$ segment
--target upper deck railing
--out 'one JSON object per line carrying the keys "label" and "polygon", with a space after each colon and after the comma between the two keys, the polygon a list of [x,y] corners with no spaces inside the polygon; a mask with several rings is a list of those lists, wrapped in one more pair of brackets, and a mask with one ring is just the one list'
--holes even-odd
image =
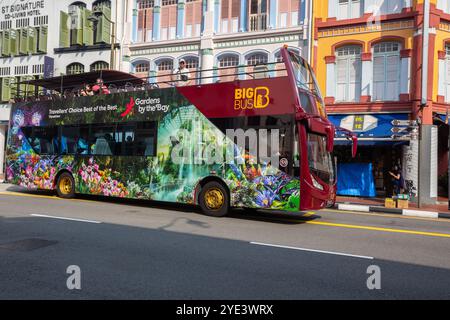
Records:
{"label": "upper deck railing", "polygon": [[[203,70],[193,70],[189,71],[189,75],[190,86],[202,85],[206,84],[231,82],[239,80],[242,81],[254,79],[260,79],[280,77],[286,77],[287,73],[284,62],[269,63],[240,66],[225,67]],[[80,85],[74,86],[69,86],[64,83],[64,76],[59,77],[61,83],[57,89],[50,90],[39,88],[33,84],[34,80],[17,83],[14,85],[21,86],[34,86],[34,90],[22,90],[8,103],[15,103],[29,101],[43,101],[59,99],[67,99],[79,96],[82,96],[81,92],[86,84],[95,85],[95,83],[83,83],[83,74],[80,74]],[[110,94],[115,93],[141,91],[181,86],[185,86],[185,80],[175,80],[176,74],[170,73],[151,76],[140,77],[143,81],[138,85],[131,83],[131,80],[135,81],[136,77],[128,79],[130,82],[125,79],[105,81],[104,82]]]}

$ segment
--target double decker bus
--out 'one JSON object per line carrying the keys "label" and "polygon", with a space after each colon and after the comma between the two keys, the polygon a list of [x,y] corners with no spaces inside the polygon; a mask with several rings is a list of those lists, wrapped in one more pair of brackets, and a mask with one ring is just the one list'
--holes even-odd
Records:
{"label": "double decker bus", "polygon": [[[226,72],[227,81],[223,81],[219,75],[210,76],[210,83],[178,86],[176,82],[168,80],[152,83],[122,72],[106,71],[31,81],[26,83],[56,93],[18,101],[12,106],[6,158],[6,177],[8,182],[32,189],[55,190],[59,197],[69,198],[82,194],[141,199],[178,203],[198,204],[206,215],[223,216],[233,207],[295,211],[320,209],[335,202],[336,192],[336,175],[332,157],[335,129],[328,119],[320,92],[312,70],[305,60],[293,49],[284,46],[281,50],[282,61],[273,65],[258,65],[243,74],[238,73],[230,81],[230,72]],[[100,76],[112,92],[91,96],[79,96],[73,93],[81,83],[92,83]],[[198,77],[194,82],[203,81],[209,77]]]}

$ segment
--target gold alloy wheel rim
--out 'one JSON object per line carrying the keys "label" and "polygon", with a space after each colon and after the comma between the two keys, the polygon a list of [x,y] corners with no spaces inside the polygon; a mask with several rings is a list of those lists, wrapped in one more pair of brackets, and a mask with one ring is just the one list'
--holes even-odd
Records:
{"label": "gold alloy wheel rim", "polygon": [[216,188],[212,188],[212,189],[207,190],[204,197],[206,206],[209,210],[219,210],[224,204],[225,198],[223,193],[220,189]]}
{"label": "gold alloy wheel rim", "polygon": [[64,177],[60,180],[59,184],[59,188],[61,192],[62,193],[66,195],[70,194],[72,191],[72,182],[70,178],[68,177]]}

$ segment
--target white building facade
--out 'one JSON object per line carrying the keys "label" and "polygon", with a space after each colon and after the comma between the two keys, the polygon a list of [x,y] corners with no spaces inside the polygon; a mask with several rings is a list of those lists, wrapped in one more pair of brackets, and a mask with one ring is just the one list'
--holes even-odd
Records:
{"label": "white building facade", "polygon": [[[111,39],[112,23],[116,18],[116,9],[122,1],[108,0],[85,0],[81,1],[67,0],[5,0],[0,2],[0,101],[4,102],[18,95],[24,95],[29,88],[17,84],[21,81],[57,75],[78,73],[105,68],[110,68],[111,54]],[[100,13],[95,17],[94,12]]]}
{"label": "white building facade", "polygon": [[[296,47],[303,56],[307,57],[310,36],[308,31],[309,1],[305,0],[124,0],[123,5],[125,14],[122,18],[123,33],[121,70],[149,78],[150,82],[163,82],[177,66],[180,59],[186,60],[187,66],[192,73],[191,78],[200,77],[210,77],[201,81],[205,83],[214,81],[219,76],[230,74],[230,78],[243,78],[250,65],[269,62],[277,62],[280,48],[285,44]],[[211,70],[200,74],[199,70]]]}
{"label": "white building facade", "polygon": [[[5,140],[10,107],[7,103],[18,97],[36,94],[35,89],[19,83],[26,80],[85,72],[110,68],[111,60],[111,35],[114,29],[116,44],[121,39],[121,29],[116,22],[117,10],[123,1],[109,0],[57,0],[2,0],[0,4],[0,181],[4,172],[4,156]],[[117,44],[115,53],[119,56],[120,45]],[[111,66],[117,69],[117,65]]]}

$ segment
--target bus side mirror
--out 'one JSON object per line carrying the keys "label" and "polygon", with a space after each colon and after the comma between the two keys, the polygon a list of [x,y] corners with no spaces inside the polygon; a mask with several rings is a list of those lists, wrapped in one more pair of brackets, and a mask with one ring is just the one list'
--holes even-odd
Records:
{"label": "bus side mirror", "polygon": [[334,148],[334,142],[335,132],[334,127],[330,126],[328,127],[326,127],[327,137],[327,152],[332,153]]}
{"label": "bus side mirror", "polygon": [[354,135],[352,135],[352,158],[355,158],[357,153],[357,148],[358,140],[356,136]]}

